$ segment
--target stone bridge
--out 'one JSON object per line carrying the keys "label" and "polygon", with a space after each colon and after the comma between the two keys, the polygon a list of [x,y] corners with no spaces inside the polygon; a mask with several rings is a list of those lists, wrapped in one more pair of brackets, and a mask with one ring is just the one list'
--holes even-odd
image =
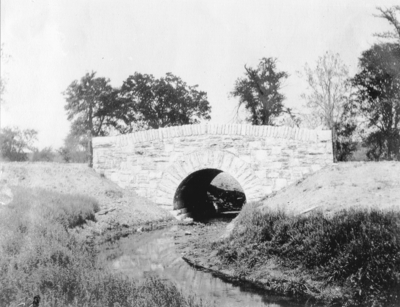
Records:
{"label": "stone bridge", "polygon": [[331,131],[321,131],[283,127],[224,124],[209,124],[205,125],[191,125],[163,128],[110,137],[93,138],[93,168],[124,188],[132,188],[141,196],[148,198],[177,216],[185,217],[194,207],[193,203],[200,200],[206,192],[202,187],[208,185],[219,173],[224,172],[234,177],[242,188],[248,202],[257,201],[274,192],[333,162]]}

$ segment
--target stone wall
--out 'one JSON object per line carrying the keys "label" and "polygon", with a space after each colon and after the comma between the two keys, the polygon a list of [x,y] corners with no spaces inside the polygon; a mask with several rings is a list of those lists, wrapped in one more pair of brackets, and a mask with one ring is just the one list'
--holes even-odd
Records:
{"label": "stone wall", "polygon": [[93,168],[122,187],[135,189],[138,194],[152,200],[168,209],[172,209],[173,197],[178,186],[186,177],[195,171],[207,168],[217,168],[232,175],[241,185],[246,195],[247,201],[255,201],[296,181],[328,164],[333,163],[331,131],[321,131],[283,127],[240,125],[226,125],[210,124],[206,125],[189,125],[151,130],[118,136],[93,138],[94,154]]}

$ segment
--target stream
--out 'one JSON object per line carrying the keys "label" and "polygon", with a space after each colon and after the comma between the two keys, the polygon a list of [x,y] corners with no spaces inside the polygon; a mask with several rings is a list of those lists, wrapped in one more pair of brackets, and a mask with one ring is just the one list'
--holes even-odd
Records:
{"label": "stream", "polygon": [[102,251],[103,256],[113,271],[124,274],[137,280],[141,280],[150,276],[157,276],[162,279],[166,279],[176,284],[186,295],[190,294],[207,301],[216,306],[244,307],[247,306],[292,307],[305,306],[294,302],[288,298],[276,296],[267,295],[254,287],[247,285],[239,285],[226,282],[219,278],[215,277],[211,274],[194,268],[184,261],[176,250],[174,239],[174,233],[178,226],[165,229],[142,233],[137,233],[121,239],[115,244]]}

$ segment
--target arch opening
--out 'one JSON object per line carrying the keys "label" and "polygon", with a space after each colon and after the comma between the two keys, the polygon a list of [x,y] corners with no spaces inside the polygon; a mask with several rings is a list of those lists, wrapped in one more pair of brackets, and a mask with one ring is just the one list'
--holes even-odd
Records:
{"label": "arch opening", "polygon": [[206,220],[210,218],[236,213],[241,210],[246,201],[246,197],[242,188],[236,179],[227,173],[217,169],[203,169],[192,173],[183,180],[178,187],[175,193],[173,203],[175,210],[179,209],[188,216],[197,221]]}

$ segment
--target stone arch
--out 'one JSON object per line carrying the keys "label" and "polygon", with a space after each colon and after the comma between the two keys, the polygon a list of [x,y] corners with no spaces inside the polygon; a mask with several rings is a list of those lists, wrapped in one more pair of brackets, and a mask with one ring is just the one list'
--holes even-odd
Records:
{"label": "stone arch", "polygon": [[264,196],[262,182],[256,175],[250,164],[242,160],[232,153],[220,150],[200,150],[188,154],[184,154],[172,163],[162,174],[156,190],[155,202],[165,207],[170,210],[176,210],[181,208],[174,208],[173,205],[174,196],[180,184],[189,176],[195,172],[205,169],[213,169],[222,171],[227,173],[237,180],[241,186],[246,196],[247,202],[258,201]]}

